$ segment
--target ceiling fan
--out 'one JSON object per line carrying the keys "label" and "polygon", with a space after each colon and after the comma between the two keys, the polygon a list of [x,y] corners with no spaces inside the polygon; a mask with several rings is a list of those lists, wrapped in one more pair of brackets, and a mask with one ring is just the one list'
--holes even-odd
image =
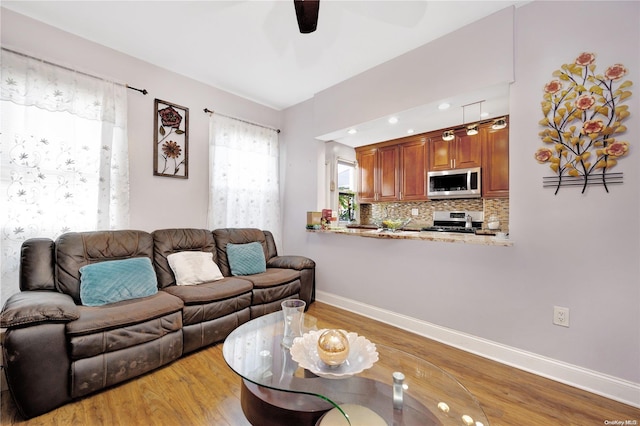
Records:
{"label": "ceiling fan", "polygon": [[317,27],[319,6],[320,0],[294,0],[296,14],[298,25],[300,32],[304,34],[314,32]]}

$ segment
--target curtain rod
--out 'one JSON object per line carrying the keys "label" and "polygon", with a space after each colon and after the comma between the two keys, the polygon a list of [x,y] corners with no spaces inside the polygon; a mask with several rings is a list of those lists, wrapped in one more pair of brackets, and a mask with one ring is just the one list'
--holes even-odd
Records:
{"label": "curtain rod", "polygon": [[127,84],[123,84],[112,81],[84,72],[80,71],[64,66],[51,62],[29,55],[16,51],[6,48],[2,47],[2,50],[24,57],[42,62],[43,63],[83,75],[100,80],[120,85],[132,90],[138,91],[144,95],[148,95],[148,91],[145,89],[140,89],[130,86]]}
{"label": "curtain rod", "polygon": [[282,132],[281,131],[280,129],[274,129],[274,128],[255,123],[241,119],[219,113],[214,112],[214,111],[207,108],[203,108],[205,113],[215,114],[228,118],[242,122],[264,128],[272,130],[274,130],[278,133]]}

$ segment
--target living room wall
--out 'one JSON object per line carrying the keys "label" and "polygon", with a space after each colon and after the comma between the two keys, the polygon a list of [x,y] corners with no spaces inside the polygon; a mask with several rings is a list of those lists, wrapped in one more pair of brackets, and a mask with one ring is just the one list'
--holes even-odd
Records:
{"label": "living room wall", "polygon": [[[145,96],[133,90],[128,91],[128,129],[130,153],[131,227],[144,230],[152,230],[164,227],[205,227],[208,201],[208,151],[209,115],[202,110],[208,108],[218,112],[276,128],[281,128],[281,112],[218,89],[52,27],[6,9],[2,8],[2,20],[1,37],[2,46],[100,77],[148,90],[149,94]],[[156,98],[189,108],[189,179],[181,179],[153,176],[153,136],[154,102]]]}
{"label": "living room wall", "polygon": [[[6,9],[1,8],[1,42],[4,47],[93,75],[148,90],[149,94],[145,96],[134,90],[128,90],[128,130],[130,159],[130,228],[150,231],[161,228],[182,227],[206,228],[208,203],[208,151],[209,115],[202,111],[205,107],[225,114],[276,128],[281,128],[281,112],[218,89],[52,27]],[[153,166],[154,102],[156,98],[189,108],[189,179],[181,179],[153,176]],[[19,290],[16,282],[2,282],[2,304],[12,294]]]}
{"label": "living room wall", "polygon": [[[318,151],[313,129],[314,117],[332,115],[317,110],[333,103],[327,98],[320,103],[306,102],[285,111],[286,140],[289,154],[285,211],[285,247],[291,252],[306,254],[317,261],[317,298],[395,323],[495,359],[640,406],[640,225],[640,153],[638,149],[640,102],[637,93],[627,100],[632,114],[624,140],[631,142],[631,152],[614,170],[624,173],[624,184],[610,187],[608,194],[599,186],[589,187],[584,195],[576,188],[562,188],[557,195],[542,186],[542,176],[549,176],[548,167],[537,164],[532,155],[541,144],[538,134],[543,87],[562,64],[571,62],[582,52],[596,52],[599,72],[616,63],[623,63],[629,71],[628,79],[640,82],[640,31],[636,25],[640,18],[640,4],[635,2],[532,2],[514,10],[514,60],[515,82],[511,85],[510,130],[510,236],[515,246],[504,247],[368,238],[303,232],[305,211],[320,208],[312,185],[322,170],[312,168]],[[356,104],[370,104],[369,114],[379,117],[396,112],[375,101],[382,98],[394,106],[396,93],[386,90],[384,81],[364,88],[364,82],[373,80],[365,73],[350,80],[362,95],[355,104],[335,93],[334,100],[342,102],[343,115],[357,109]],[[456,80],[418,81],[393,61],[384,65],[390,79],[410,84],[456,87]],[[570,328],[552,325],[553,305],[570,308]],[[468,68],[469,72],[494,66],[494,58],[488,55]],[[473,24],[478,37],[493,23],[491,17]],[[452,50],[461,48],[455,35],[446,35],[440,41],[448,41]],[[611,23],[610,32],[592,30],[597,21]],[[415,67],[433,67],[432,58],[423,58]],[[348,117],[342,117],[333,130],[343,128]],[[354,123],[362,116],[353,114]]]}

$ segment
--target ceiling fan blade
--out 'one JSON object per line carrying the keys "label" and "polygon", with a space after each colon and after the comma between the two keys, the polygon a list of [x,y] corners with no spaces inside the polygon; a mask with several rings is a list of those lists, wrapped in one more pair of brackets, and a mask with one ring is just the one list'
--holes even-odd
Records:
{"label": "ceiling fan blade", "polygon": [[296,15],[300,32],[303,33],[310,33],[315,31],[317,27],[319,6],[320,0],[294,0]]}

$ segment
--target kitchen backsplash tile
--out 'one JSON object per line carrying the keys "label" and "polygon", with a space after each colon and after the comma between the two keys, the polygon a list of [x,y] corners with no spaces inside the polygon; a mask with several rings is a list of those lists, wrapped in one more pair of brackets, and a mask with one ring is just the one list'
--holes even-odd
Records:
{"label": "kitchen backsplash tile", "polygon": [[[463,210],[484,211],[484,218],[483,229],[487,229],[487,224],[491,215],[496,215],[500,223],[500,230],[503,232],[509,232],[509,200],[501,198],[484,199],[481,198],[477,199],[463,199],[439,200],[416,202],[398,202],[367,204],[360,205],[360,223],[366,225],[375,223],[375,221],[388,217],[395,218],[411,218],[410,227],[433,226],[433,212],[446,210],[455,211]],[[412,209],[418,209],[418,216],[411,215]]]}

